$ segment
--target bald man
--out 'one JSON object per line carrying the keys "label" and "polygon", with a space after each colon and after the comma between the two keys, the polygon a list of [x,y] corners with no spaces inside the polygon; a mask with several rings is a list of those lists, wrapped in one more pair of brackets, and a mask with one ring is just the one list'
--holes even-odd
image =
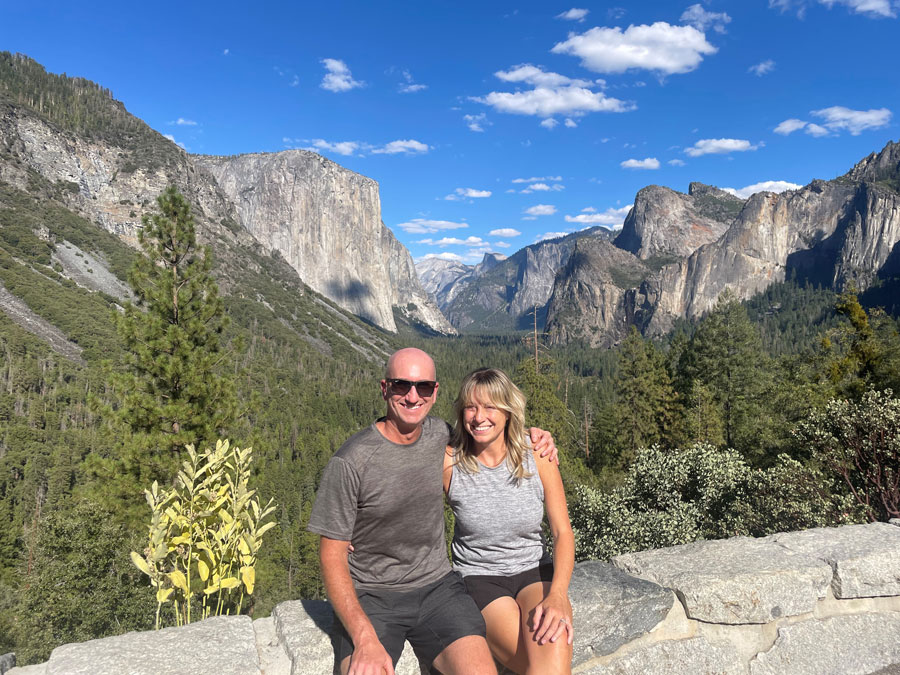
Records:
{"label": "bald man", "polygon": [[[338,619],[331,636],[335,654],[334,673],[357,675],[392,675],[407,639],[421,662],[448,675],[497,674],[486,640],[483,618],[448,561],[444,534],[442,472],[443,455],[450,436],[448,424],[429,415],[439,389],[433,360],[420,349],[409,348],[397,351],[389,358],[381,388],[387,414],[349,439],[334,455],[324,472],[307,529],[320,535],[320,562],[326,591]],[[556,452],[548,433],[532,429],[536,450]]]}

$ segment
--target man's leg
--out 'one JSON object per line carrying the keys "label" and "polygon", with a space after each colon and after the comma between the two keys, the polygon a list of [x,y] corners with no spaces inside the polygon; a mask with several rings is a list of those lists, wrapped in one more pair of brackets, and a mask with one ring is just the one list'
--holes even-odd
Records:
{"label": "man's leg", "polygon": [[497,670],[486,641],[482,636],[471,635],[456,640],[441,652],[434,661],[433,666],[444,675],[497,675]]}

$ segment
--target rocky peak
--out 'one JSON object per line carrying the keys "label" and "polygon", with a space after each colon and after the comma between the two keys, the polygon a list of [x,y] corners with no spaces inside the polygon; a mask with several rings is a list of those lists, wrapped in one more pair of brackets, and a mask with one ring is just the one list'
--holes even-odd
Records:
{"label": "rocky peak", "polygon": [[482,262],[475,266],[474,273],[476,275],[482,274],[490,270],[495,267],[501,262],[507,258],[504,255],[490,252],[484,254]]}
{"label": "rocky peak", "polygon": [[900,143],[890,141],[880,152],[871,154],[856,164],[846,175],[850,180],[886,183],[896,191],[900,191]]}

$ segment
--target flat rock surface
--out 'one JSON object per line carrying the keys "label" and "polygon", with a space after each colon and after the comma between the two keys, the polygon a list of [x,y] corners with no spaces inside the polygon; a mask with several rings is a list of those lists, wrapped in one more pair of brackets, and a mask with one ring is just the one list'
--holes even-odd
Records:
{"label": "flat rock surface", "polygon": [[688,617],[703,621],[726,624],[765,623],[782,617],[811,612],[818,599],[825,596],[832,577],[831,567],[820,560],[787,550],[771,541],[742,537],[727,540],[703,541],[668,548],[621,555],[613,559],[613,564],[629,573],[675,590],[683,604]]}
{"label": "flat rock surface", "polygon": [[836,598],[851,598],[900,595],[900,528],[887,523],[871,523],[862,525],[851,525],[838,528],[821,528],[804,531],[777,534],[766,538],[791,551],[819,559],[829,564],[833,568],[832,590]]}
{"label": "flat rock surface", "polygon": [[79,643],[63,645],[53,650],[47,664],[47,675],[258,675],[256,643],[251,619],[246,616],[226,617],[212,618],[178,628],[168,628],[157,631],[136,632]]}
{"label": "flat rock surface", "polygon": [[659,642],[639,649],[623,656],[605,665],[595,667],[581,672],[592,675],[666,675],[679,674],[702,675],[744,675],[746,671],[733,648],[727,645],[713,644],[701,637],[687,639]]}
{"label": "flat rock surface", "polygon": [[676,600],[671,591],[652,582],[634,577],[607,563],[591,561],[577,564],[569,588],[569,594],[573,605],[575,634],[573,664],[577,665],[596,657],[612,653],[621,646],[650,631],[664,619]]}
{"label": "flat rock surface", "polygon": [[[319,675],[332,672],[334,656],[329,636],[334,615],[330,605],[324,601],[303,600],[283,602],[275,607],[272,614],[276,632],[291,662],[290,675]],[[407,643],[396,668],[397,675],[417,675],[421,672],[419,664],[410,645]]]}
{"label": "flat rock surface", "polygon": [[900,660],[900,612],[886,612],[837,617],[816,621],[808,621],[779,628],[777,638],[771,649],[758,655],[750,664],[750,675],[780,675],[787,673],[794,675],[856,675],[897,672]]}

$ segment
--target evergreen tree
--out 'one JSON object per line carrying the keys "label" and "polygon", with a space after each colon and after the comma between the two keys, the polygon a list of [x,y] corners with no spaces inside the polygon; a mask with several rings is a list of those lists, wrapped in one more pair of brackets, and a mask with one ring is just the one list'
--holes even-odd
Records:
{"label": "evergreen tree", "polygon": [[228,322],[211,270],[210,250],[198,248],[189,203],[171,186],[157,200],[160,212],[144,219],[138,238],[145,255],[137,258],[128,277],[137,301],[126,305],[123,313],[116,316],[117,329],[126,349],[125,367],[109,376],[119,403],[111,421],[123,433],[120,460],[126,471],[142,485],[157,479],[164,483],[171,481],[178,465],[180,452],[188,444],[206,448],[235,423],[237,403],[233,378],[226,374],[225,362],[229,354],[220,341]]}
{"label": "evergreen tree", "polygon": [[661,352],[649,341],[644,340],[633,326],[631,331],[620,347],[618,372],[615,383],[616,401],[614,408],[614,416],[618,433],[618,445],[625,458],[630,460],[640,447],[647,447],[671,437],[674,431],[675,393]]}

